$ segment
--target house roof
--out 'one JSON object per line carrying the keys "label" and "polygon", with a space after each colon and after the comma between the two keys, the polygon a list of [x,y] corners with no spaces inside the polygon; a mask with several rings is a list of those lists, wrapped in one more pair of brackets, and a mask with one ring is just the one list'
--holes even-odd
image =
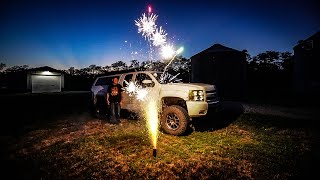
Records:
{"label": "house roof", "polygon": [[51,67],[47,66],[41,66],[43,67],[39,67],[28,69],[28,71],[45,71],[58,72],[62,73],[63,71],[55,69]]}
{"label": "house roof", "polygon": [[216,52],[237,52],[241,53],[241,51],[227,47],[220,44],[215,44],[210,47],[198,53],[191,57],[191,58],[196,56],[200,54],[204,54]]}

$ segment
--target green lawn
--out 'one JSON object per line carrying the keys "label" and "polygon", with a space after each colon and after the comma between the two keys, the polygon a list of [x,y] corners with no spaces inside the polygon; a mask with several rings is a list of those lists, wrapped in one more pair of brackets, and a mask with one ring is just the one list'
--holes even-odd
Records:
{"label": "green lawn", "polygon": [[30,166],[22,172],[27,173],[33,172],[32,177],[47,179],[170,179],[288,179],[292,177],[304,176],[309,172],[305,170],[312,166],[310,159],[315,158],[315,148],[319,146],[314,126],[302,120],[296,120],[253,114],[243,114],[224,128],[202,132],[194,131],[187,135],[178,137],[160,133],[158,142],[157,158],[152,157],[152,146],[143,120],[124,120],[122,126],[117,125],[113,126],[100,120],[90,119],[87,115],[79,119],[68,118],[48,125],[47,127],[32,131],[22,137],[12,145],[13,157],[21,162],[30,162]]}

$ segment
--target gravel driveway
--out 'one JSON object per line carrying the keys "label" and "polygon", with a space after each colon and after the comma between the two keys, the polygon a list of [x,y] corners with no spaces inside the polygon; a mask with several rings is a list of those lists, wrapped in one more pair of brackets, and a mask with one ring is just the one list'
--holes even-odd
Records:
{"label": "gravel driveway", "polygon": [[228,107],[233,106],[236,104],[241,105],[243,109],[243,113],[254,113],[267,115],[271,115],[285,117],[295,119],[301,119],[318,120],[319,118],[318,112],[320,109],[319,107],[288,107],[272,105],[267,105],[257,104],[242,102],[227,101],[223,101],[222,103],[222,107]]}

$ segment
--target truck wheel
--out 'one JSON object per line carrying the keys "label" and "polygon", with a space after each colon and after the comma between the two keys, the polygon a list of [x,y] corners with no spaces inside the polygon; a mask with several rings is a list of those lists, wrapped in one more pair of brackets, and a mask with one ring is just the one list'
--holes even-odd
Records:
{"label": "truck wheel", "polygon": [[188,114],[186,110],[180,106],[176,105],[174,105],[166,107],[162,113],[160,121],[161,123],[161,128],[165,133],[178,136],[184,134],[188,126],[189,120],[190,119]]}

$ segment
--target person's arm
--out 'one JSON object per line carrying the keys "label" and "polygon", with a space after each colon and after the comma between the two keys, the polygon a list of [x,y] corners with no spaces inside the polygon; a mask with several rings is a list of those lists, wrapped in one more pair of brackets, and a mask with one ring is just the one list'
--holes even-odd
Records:
{"label": "person's arm", "polygon": [[106,102],[107,100],[107,105],[110,105],[109,97],[109,93],[107,91],[107,95]]}
{"label": "person's arm", "polygon": [[106,100],[108,106],[110,104],[110,100],[109,96],[111,95],[109,95],[110,87],[109,85],[107,91],[106,97],[107,95]]}
{"label": "person's arm", "polygon": [[121,88],[123,88],[120,84],[120,106],[122,106],[123,100],[123,89]]}

